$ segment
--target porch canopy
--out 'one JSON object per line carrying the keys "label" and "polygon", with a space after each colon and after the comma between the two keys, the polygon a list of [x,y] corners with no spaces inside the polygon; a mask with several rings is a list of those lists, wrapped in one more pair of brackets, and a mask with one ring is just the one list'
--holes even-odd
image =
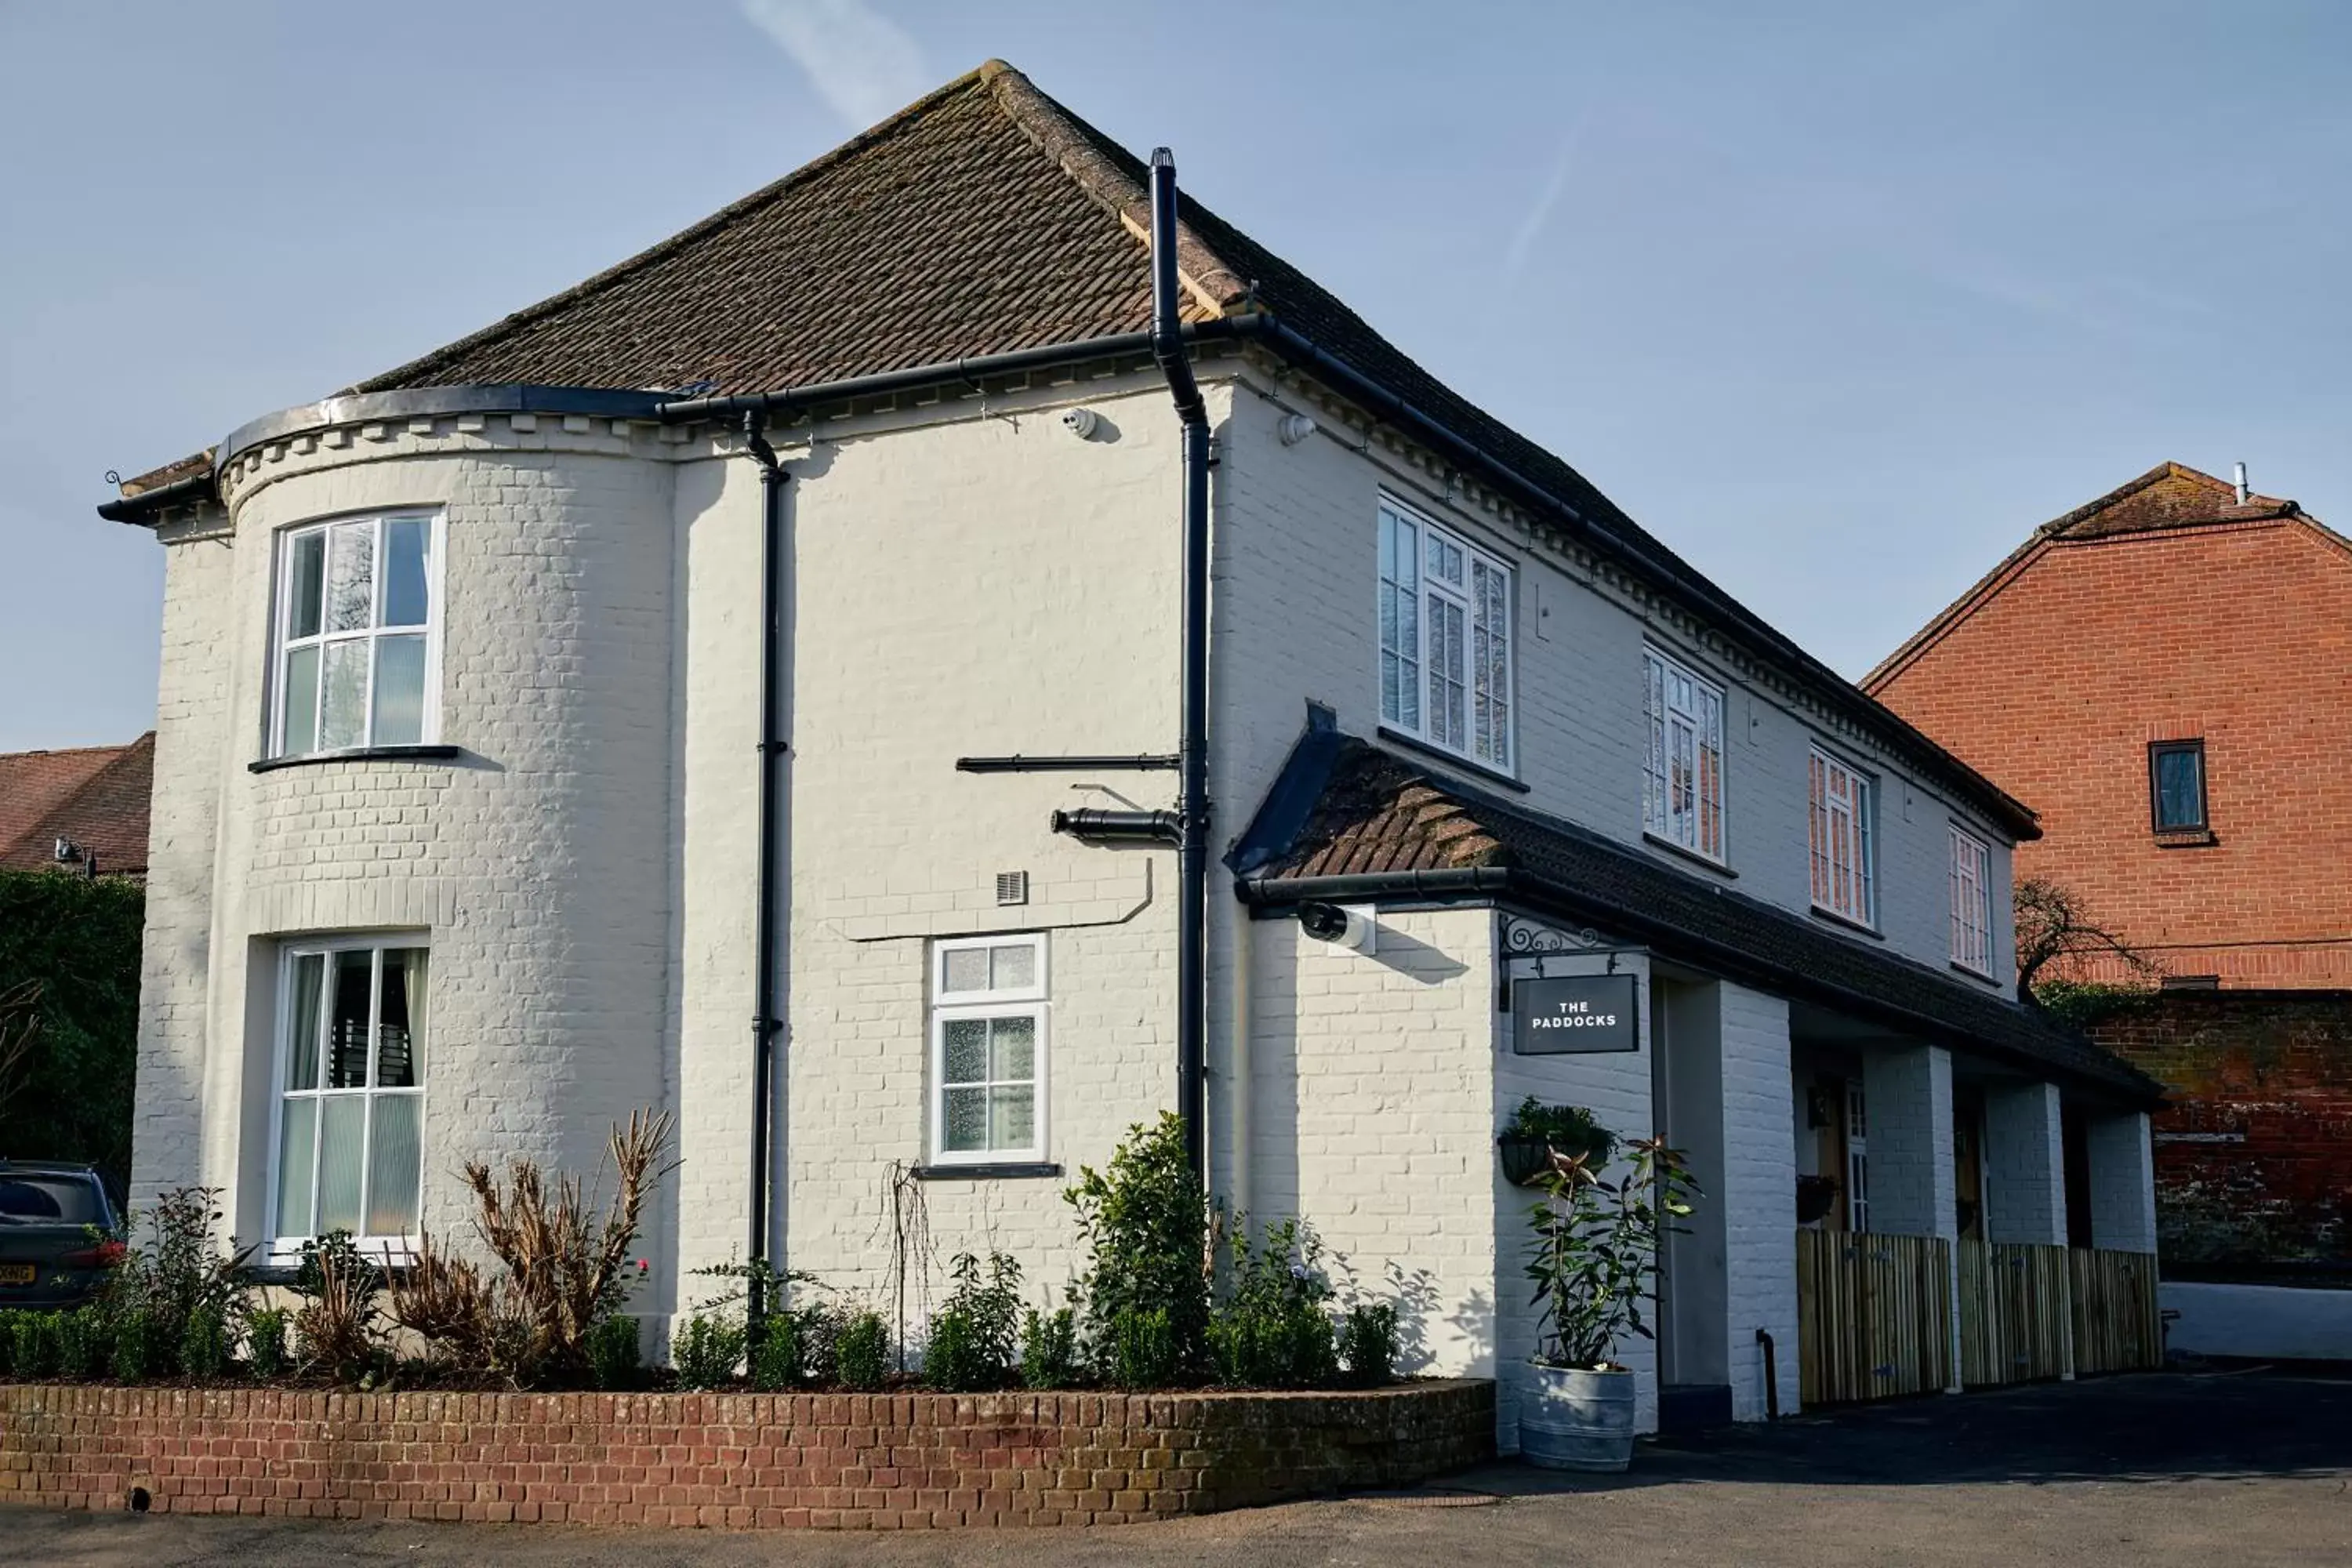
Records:
{"label": "porch canopy", "polygon": [[1229,861],[1244,901],[1263,910],[1316,901],[1489,902],[1605,931],[1647,946],[1654,954],[1922,1042],[1934,1043],[2064,1089],[2069,1096],[2119,1111],[2152,1110],[2163,1102],[2161,1085],[2042,1012],[1948,973],[1838,934],[1802,916],[1677,868],[1567,820],[1530,810],[1323,724],[1304,734]]}

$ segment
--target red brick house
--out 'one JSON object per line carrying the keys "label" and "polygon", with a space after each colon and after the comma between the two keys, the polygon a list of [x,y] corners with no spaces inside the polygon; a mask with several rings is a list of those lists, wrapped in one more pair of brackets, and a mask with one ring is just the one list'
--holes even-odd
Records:
{"label": "red brick house", "polygon": [[147,868],[155,734],[151,731],[129,744],[0,754],[0,868],[32,869],[50,868],[143,878]]}
{"label": "red brick house", "polygon": [[[2048,523],[1864,679],[1864,688],[2041,812],[2044,837],[2018,848],[2015,875],[2057,880],[2163,971],[2159,994],[2105,1020],[2094,1031],[2168,1085],[2176,1102],[2155,1134],[2168,1272],[2347,1258],[2352,1196],[2352,799],[2343,767],[2352,753],[2352,542],[2285,501],[2169,462]],[[2069,978],[2128,981],[2124,965],[2111,961]]]}

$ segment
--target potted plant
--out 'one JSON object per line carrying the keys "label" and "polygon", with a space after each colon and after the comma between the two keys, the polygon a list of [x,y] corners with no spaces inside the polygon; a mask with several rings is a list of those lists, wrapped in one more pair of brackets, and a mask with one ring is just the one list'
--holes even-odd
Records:
{"label": "potted plant", "polygon": [[1616,1135],[1598,1122],[1590,1110],[1580,1107],[1542,1104],[1532,1094],[1523,1100],[1496,1140],[1505,1177],[1517,1186],[1531,1185],[1559,1159],[1585,1158],[1592,1165],[1605,1164],[1613,1150]]}
{"label": "potted plant", "polygon": [[1656,1137],[1631,1142],[1623,1173],[1613,1181],[1586,1157],[1557,1159],[1538,1180],[1544,1195],[1529,1211],[1534,1234],[1526,1268],[1541,1313],[1532,1385],[1523,1405],[1519,1425],[1522,1457],[1545,1468],[1622,1472],[1631,1463],[1634,1420],[1633,1373],[1612,1358],[1625,1332],[1654,1339],[1643,1310],[1658,1271],[1657,1255],[1662,1237],[1693,1210],[1689,1200],[1699,1194],[1683,1155]]}
{"label": "potted plant", "polygon": [[1797,1176],[1795,1198],[1797,1221],[1801,1224],[1811,1224],[1822,1219],[1830,1213],[1839,1190],[1839,1184],[1835,1178],[1825,1174]]}

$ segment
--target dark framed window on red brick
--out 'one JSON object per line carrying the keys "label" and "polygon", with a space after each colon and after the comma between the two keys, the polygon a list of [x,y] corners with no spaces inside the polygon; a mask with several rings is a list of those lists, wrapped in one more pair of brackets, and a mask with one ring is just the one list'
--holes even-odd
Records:
{"label": "dark framed window on red brick", "polygon": [[2206,795],[2205,749],[2202,739],[2155,742],[2148,747],[2152,826],[2158,834],[2200,832],[2209,828]]}

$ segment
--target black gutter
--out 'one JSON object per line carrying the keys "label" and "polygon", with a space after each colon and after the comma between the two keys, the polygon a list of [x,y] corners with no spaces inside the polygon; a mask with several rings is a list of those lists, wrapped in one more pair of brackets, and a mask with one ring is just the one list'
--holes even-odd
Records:
{"label": "black gutter", "polygon": [[124,523],[142,523],[150,513],[180,502],[194,504],[215,499],[215,471],[208,469],[100,506],[95,510],[103,520]]}
{"label": "black gutter", "polygon": [[2147,1107],[2162,1103],[2160,1088],[2135,1094],[2129,1086],[1978,1036],[1939,1019],[1864,995],[1830,981],[1759,958],[1746,951],[1644,916],[1637,910],[1564,894],[1551,884],[1513,868],[1480,867],[1292,878],[1262,876],[1236,879],[1235,891],[1244,904],[1255,910],[1281,910],[1309,902],[1411,900],[1507,901],[1527,910],[1612,931],[1626,939],[1780,995],[1819,1002],[1917,1037],[1937,1040],[1979,1057],[1995,1058],[2045,1078],[2063,1078],[2106,1098]]}
{"label": "black gutter", "polygon": [[1175,771],[1180,765],[1180,757],[1167,752],[1120,755],[996,756],[966,756],[956,759],[956,771],[976,773],[1118,771]]}
{"label": "black gutter", "polygon": [[1053,811],[1049,822],[1050,831],[1092,841],[1145,841],[1182,845],[1181,812],[1081,808]]}
{"label": "black gutter", "polygon": [[1167,382],[1182,428],[1181,612],[1182,637],[1180,740],[1177,1057],[1178,1102],[1192,1164],[1206,1184],[1209,1175],[1205,1131],[1206,888],[1209,869],[1208,722],[1210,553],[1208,493],[1211,433],[1205,406],[1192,368],[1181,323],[1178,270],[1176,168],[1169,148],[1154,150],[1150,169],[1153,309],[1152,352]]}
{"label": "black gutter", "polygon": [[[779,732],[782,582],[787,567],[782,545],[782,504],[788,476],[764,434],[765,415],[753,409],[740,416],[746,447],[761,468],[762,504],[762,592],[755,931],[755,1007],[752,1024],[752,1117],[747,1258],[755,1266],[768,1258],[770,1150],[772,1129],[772,1065],[774,1038],[783,1025],[776,1014],[773,942],[777,883],[779,766],[786,746]],[[763,1312],[763,1270],[755,1267],[749,1279],[749,1313],[755,1321]]]}

